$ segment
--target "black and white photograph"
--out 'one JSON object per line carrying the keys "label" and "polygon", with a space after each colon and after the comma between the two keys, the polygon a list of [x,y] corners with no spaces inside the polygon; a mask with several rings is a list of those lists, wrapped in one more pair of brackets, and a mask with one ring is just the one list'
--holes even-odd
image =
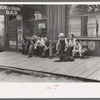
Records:
{"label": "black and white photograph", "polygon": [[30,83],[37,82],[54,82],[79,83],[100,82],[100,4],[95,4],[91,3],[87,4],[36,4],[23,4],[17,3],[19,4],[0,4],[0,82],[32,82]]}

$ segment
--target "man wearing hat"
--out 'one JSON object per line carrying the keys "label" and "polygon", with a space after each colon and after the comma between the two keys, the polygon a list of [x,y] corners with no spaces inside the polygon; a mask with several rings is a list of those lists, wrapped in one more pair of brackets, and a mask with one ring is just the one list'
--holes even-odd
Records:
{"label": "man wearing hat", "polygon": [[76,39],[75,38],[73,34],[71,34],[70,37],[68,46],[67,53],[68,56],[72,56],[72,51],[74,47]]}
{"label": "man wearing hat", "polygon": [[34,44],[36,43],[37,37],[35,34],[34,36],[32,36],[30,43],[29,49],[29,53],[27,54],[29,54],[28,58],[32,57],[34,50],[35,45]]}
{"label": "man wearing hat", "polygon": [[65,37],[64,33],[60,33],[58,37],[59,37],[58,42],[57,40],[56,48],[57,54],[63,55],[64,51],[67,49],[68,45],[68,41]]}

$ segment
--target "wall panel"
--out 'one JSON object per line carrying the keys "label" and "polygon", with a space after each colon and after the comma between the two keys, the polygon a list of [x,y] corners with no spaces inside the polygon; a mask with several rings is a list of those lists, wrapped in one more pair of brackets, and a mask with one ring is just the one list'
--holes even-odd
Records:
{"label": "wall panel", "polygon": [[54,42],[56,39],[57,41],[59,33],[63,32],[64,34],[65,32],[65,6],[63,5],[50,5],[46,8],[48,8],[47,11],[48,13],[47,14],[48,18],[47,16],[48,20],[47,18],[48,27],[47,25],[48,29],[48,33],[51,40],[52,38]]}

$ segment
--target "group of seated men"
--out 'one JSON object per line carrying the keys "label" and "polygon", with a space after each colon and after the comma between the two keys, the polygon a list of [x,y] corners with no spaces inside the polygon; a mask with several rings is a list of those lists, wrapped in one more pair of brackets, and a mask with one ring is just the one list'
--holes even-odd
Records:
{"label": "group of seated men", "polygon": [[39,36],[39,37],[35,35],[33,36],[32,36],[31,40],[27,40],[26,38],[23,39],[21,52],[26,55],[28,54],[28,58],[32,57],[33,55],[37,56],[48,57],[49,55],[50,42],[48,37],[43,37]]}
{"label": "group of seated men", "polygon": [[[82,45],[82,44],[79,40],[75,39],[73,34],[70,35],[70,39],[67,39],[64,34],[65,33],[60,33],[58,37],[59,37],[59,38],[56,44],[56,54],[59,55],[60,61],[62,57],[64,61],[64,56],[65,58],[72,57],[74,60],[75,55],[78,54],[79,54],[80,58],[81,57],[84,55],[82,54],[88,51],[88,46],[86,41],[84,45]],[[51,49],[49,49],[51,46],[50,41],[48,37],[44,37],[40,36],[39,37],[35,35],[33,36],[32,37],[30,41],[29,41],[25,38],[23,39],[22,46],[22,50],[21,50],[23,54],[26,54],[24,55],[28,54],[28,58],[33,56],[33,54],[36,56],[49,57],[49,50]]]}
{"label": "group of seated men", "polygon": [[63,33],[60,33],[59,36],[58,43],[57,41],[56,48],[57,54],[61,55],[59,56],[60,60],[68,60],[69,57],[69,60],[74,60],[74,58],[76,55],[77,53],[80,57],[81,58],[82,58],[84,53],[88,53],[88,45],[86,41],[85,41],[83,46],[82,42],[76,39],[75,39],[73,34],[70,35],[70,39],[67,39]]}

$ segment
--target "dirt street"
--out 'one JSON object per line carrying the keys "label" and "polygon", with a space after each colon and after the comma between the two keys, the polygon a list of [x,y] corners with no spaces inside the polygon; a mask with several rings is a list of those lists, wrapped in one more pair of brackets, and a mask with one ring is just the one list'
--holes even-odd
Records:
{"label": "dirt street", "polygon": [[48,74],[36,72],[32,72],[34,73],[31,75],[22,73],[16,72],[9,70],[0,69],[0,82],[87,82],[85,81],[73,78],[71,78],[60,76]]}

